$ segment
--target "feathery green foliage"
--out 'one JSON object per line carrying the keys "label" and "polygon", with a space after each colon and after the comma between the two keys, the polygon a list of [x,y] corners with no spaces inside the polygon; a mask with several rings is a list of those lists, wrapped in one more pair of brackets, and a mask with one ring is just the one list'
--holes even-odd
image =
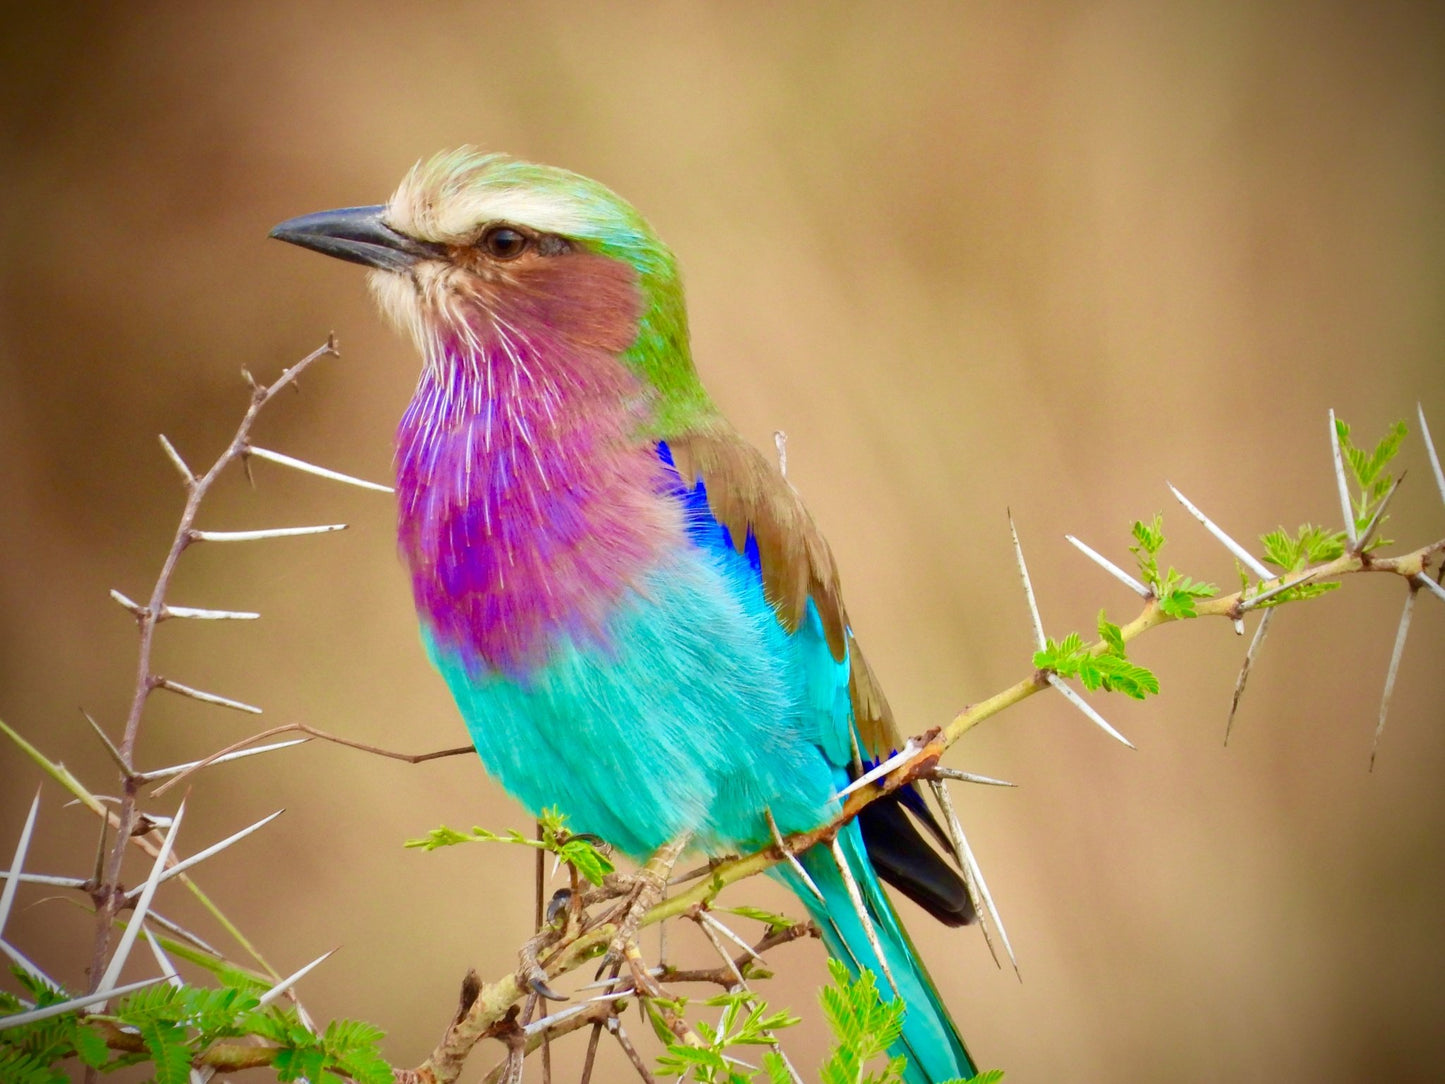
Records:
{"label": "feathery green foliage", "polygon": [[1131,531],[1135,544],[1129,548],[1136,556],[1137,564],[1146,586],[1150,588],[1163,612],[1173,617],[1182,619],[1196,616],[1195,599],[1211,597],[1218,593],[1218,588],[1212,584],[1194,581],[1171,566],[1161,573],[1157,556],[1165,541],[1162,513],[1157,513],[1150,522],[1134,521]]}
{"label": "feathery green foliage", "polygon": [[[293,1008],[261,1007],[252,983],[243,988],[159,984],[125,997],[109,1012],[90,1014],[74,1012],[0,1031],[0,1079],[26,1084],[48,1084],[70,1079],[63,1067],[72,1057],[104,1073],[149,1061],[156,1084],[187,1084],[191,1067],[219,1040],[256,1036],[273,1045],[272,1065],[280,1081],[303,1079],[318,1084],[341,1084],[345,1078],[364,1084],[389,1084],[393,1073],[376,1046],[384,1033],[370,1025],[348,1021],[333,1022],[320,1037],[305,1028]],[[14,974],[37,1007],[64,1002],[70,996],[15,967]],[[138,1033],[145,1051],[111,1051],[106,1038],[106,1027]],[[0,992],[0,1014],[20,1012],[24,1007],[15,995]]]}
{"label": "feathery green foliage", "polygon": [[[887,1053],[888,1046],[899,1036],[905,1007],[900,1000],[884,1002],[878,992],[876,976],[866,968],[854,979],[842,962],[830,958],[828,962],[833,982],[820,992],[820,1001],[836,1042],[835,1048],[819,1070],[818,1078],[821,1084],[901,1084],[906,1060],[903,1056],[893,1057],[879,1070],[868,1068]],[[959,1078],[944,1084],[994,1084],[1003,1078],[1002,1070],[988,1070],[966,1080]]]}
{"label": "feathery green foliage", "polygon": [[[1408,428],[1402,420],[1393,424],[1371,451],[1358,448],[1351,442],[1351,426],[1336,418],[1335,431],[1348,481],[1353,483],[1354,492],[1349,494],[1355,534],[1361,535],[1374,524],[1374,534],[1363,548],[1366,553],[1389,543],[1377,530],[1389,517],[1383,513],[1383,506],[1395,483],[1395,477],[1386,469],[1399,451]],[[1299,572],[1310,566],[1336,560],[1344,554],[1349,541],[1347,532],[1305,523],[1292,533],[1282,527],[1261,536],[1265,560],[1286,574]],[[1316,597],[1341,586],[1337,580],[1299,584],[1258,604],[1261,609],[1292,601]],[[1241,587],[1248,592],[1251,580],[1245,570],[1240,569]]]}
{"label": "feathery green foliage", "polygon": [[680,1078],[689,1076],[699,1084],[748,1084],[757,1078],[755,1073],[726,1053],[729,1048],[737,1046],[776,1046],[774,1031],[799,1024],[799,1018],[787,1010],[769,1011],[767,1004],[758,1000],[746,989],[728,992],[706,1000],[702,1004],[723,1009],[716,1025],[698,1019],[691,1024],[705,1045],[693,1046],[678,1042],[669,1031],[661,1035],[667,1043],[667,1051],[658,1058],[657,1066],[659,1073]]}
{"label": "feathery green foliage", "polygon": [[[1394,483],[1394,477],[1385,469],[1398,452],[1409,427],[1400,420],[1389,428],[1373,450],[1369,451],[1355,447],[1350,440],[1351,430],[1349,425],[1337,418],[1335,426],[1342,456],[1359,491],[1352,499],[1356,531],[1363,531],[1370,523]],[[1387,544],[1389,540],[1378,537],[1369,544],[1368,549]]]}
{"label": "feathery green foliage", "polygon": [[[768,1084],[793,1084],[795,1077],[776,1048],[764,1054],[762,1070],[754,1069],[727,1052],[731,1046],[777,1046],[772,1032],[798,1023],[800,1019],[787,1011],[769,1012],[767,1005],[746,991],[733,991],[710,999],[702,1004],[724,1010],[716,1027],[697,1020],[691,1024],[706,1045],[694,1047],[677,1041],[652,1002],[648,1004],[653,1026],[668,1049],[657,1061],[658,1073],[699,1084],[754,1084],[765,1071]],[[906,1058],[898,1055],[878,1064],[900,1033],[905,1008],[901,1000],[884,1001],[879,994],[875,975],[865,968],[855,980],[841,961],[828,960],[833,983],[819,991],[820,1002],[836,1044],[818,1071],[819,1084],[902,1084]],[[956,1079],[943,1084],[997,1084],[1004,1076],[1001,1070],[988,1070],[966,1080]],[[688,999],[679,997],[664,1004],[679,1017],[684,1013]]]}
{"label": "feathery green foliage", "polygon": [[542,839],[529,837],[512,828],[502,835],[474,825],[469,832],[461,832],[446,826],[431,829],[425,838],[407,840],[403,846],[429,851],[462,843],[477,842],[505,842],[541,849],[557,855],[591,883],[599,886],[606,876],[615,870],[614,864],[602,848],[601,841],[591,836],[574,834],[565,828],[566,816],[554,806],[543,811],[539,821]]}
{"label": "feathery green foliage", "polygon": [[1101,610],[1099,621],[1102,647],[1086,644],[1078,633],[1070,633],[1058,642],[1047,638],[1045,648],[1035,653],[1032,660],[1036,668],[1051,671],[1064,678],[1078,678],[1086,689],[1123,693],[1135,699],[1143,699],[1160,691],[1157,677],[1149,670],[1128,660],[1119,626],[1109,623]]}

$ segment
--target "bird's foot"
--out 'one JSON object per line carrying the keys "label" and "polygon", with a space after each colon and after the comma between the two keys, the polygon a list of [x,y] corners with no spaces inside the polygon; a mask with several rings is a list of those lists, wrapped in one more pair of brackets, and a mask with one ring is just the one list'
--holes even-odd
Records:
{"label": "bird's foot", "polygon": [[686,833],[655,852],[646,865],[629,877],[618,878],[619,883],[627,886],[626,898],[608,918],[617,925],[617,931],[610,942],[605,962],[611,963],[626,961],[637,971],[635,960],[641,960],[634,942],[644,916],[662,899],[671,870],[690,839],[690,834]]}

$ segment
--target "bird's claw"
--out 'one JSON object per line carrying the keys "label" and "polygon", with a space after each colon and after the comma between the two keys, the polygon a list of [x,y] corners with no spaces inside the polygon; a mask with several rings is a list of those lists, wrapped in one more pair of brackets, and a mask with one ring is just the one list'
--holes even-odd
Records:
{"label": "bird's claw", "polygon": [[553,1001],[565,1001],[570,999],[566,996],[555,991],[547,984],[545,974],[529,975],[526,984],[532,992],[543,998]]}
{"label": "bird's claw", "polygon": [[551,926],[555,925],[558,919],[570,906],[573,894],[570,888],[563,888],[556,891],[551,898],[545,910],[544,919],[546,925]]}
{"label": "bird's claw", "polygon": [[554,1001],[567,1001],[568,997],[557,992],[548,986],[548,976],[540,964],[537,954],[537,940],[533,939],[524,944],[519,952],[519,976],[524,986],[538,996]]}

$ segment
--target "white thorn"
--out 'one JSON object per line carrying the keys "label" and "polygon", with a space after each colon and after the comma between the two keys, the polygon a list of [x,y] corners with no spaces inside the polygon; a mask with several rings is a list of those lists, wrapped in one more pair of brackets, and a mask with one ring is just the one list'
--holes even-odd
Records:
{"label": "white thorn", "polygon": [[1349,543],[1349,547],[1352,552],[1357,544],[1357,532],[1349,492],[1334,410],[1329,410],[1329,428],[1333,460],[1344,525]]}
{"label": "white thorn", "polygon": [[164,434],[158,434],[159,441],[165,453],[188,485],[195,485],[196,477],[172,444]]}
{"label": "white thorn", "polygon": [[748,955],[762,964],[766,965],[766,960],[746,941],[713,915],[705,910],[699,910],[698,915],[702,921],[728,938],[741,948]]}
{"label": "white thorn", "polygon": [[161,618],[176,618],[206,620],[255,620],[260,618],[260,613],[256,612],[211,609],[165,605],[161,612]]}
{"label": "white thorn", "polygon": [[1268,568],[1239,543],[1226,533],[1170,483],[1165,482],[1172,493],[1185,509],[1195,518],[1242,563],[1261,579],[1272,579],[1272,574]]}
{"label": "white thorn", "polygon": [[1052,686],[1091,720],[1113,738],[1132,749],[1136,747],[1132,743],[1113,727],[1092,707],[1056,674],[1050,672],[1046,678]]}
{"label": "white thorn", "polygon": [[[599,980],[577,987],[577,992],[581,992],[594,989],[604,989],[623,982],[630,982],[633,976],[629,973]],[[646,970],[647,975],[655,978],[663,973],[661,966]]]}
{"label": "white thorn", "polygon": [[1380,704],[1377,726],[1372,743],[1370,765],[1372,771],[1385,724],[1399,666],[1405,645],[1411,621],[1412,613],[1417,593],[1412,589],[1408,594],[1401,615]]}
{"label": "white thorn", "polygon": [[114,988],[103,987],[94,993],[20,1013],[0,1017],[0,1030],[6,1029],[62,1015],[106,1001],[113,997],[120,997],[164,981],[164,975]]}
{"label": "white thorn", "polygon": [[787,474],[787,433],[782,430],[775,430],[773,436],[777,452],[780,475],[786,478]]}
{"label": "white thorn", "polygon": [[288,990],[298,982],[307,974],[335,953],[338,949],[332,949],[323,954],[291,975],[285,978],[261,995],[258,1007],[263,1008],[277,1000]]}
{"label": "white thorn", "polygon": [[1305,585],[1318,578],[1321,570],[1315,569],[1295,579],[1283,582],[1268,590],[1242,601],[1239,605],[1240,612],[1248,612],[1259,607],[1265,602],[1291,589]]}
{"label": "white thorn", "polygon": [[109,593],[110,597],[133,615],[139,617],[144,616],[147,611],[146,607],[135,601],[116,589],[110,589]]}
{"label": "white thorn", "polygon": [[11,911],[36,821],[41,793],[38,787],[20,835],[3,892],[0,892],[0,934],[2,934]]}
{"label": "white thorn", "polygon": [[764,812],[774,843],[818,901],[825,902],[824,897],[818,887],[799,860],[786,843],[769,809],[765,809]]}
{"label": "white thorn", "polygon": [[1242,618],[1232,618],[1232,626],[1236,635],[1241,636],[1244,634],[1245,628]]}
{"label": "white thorn", "polygon": [[[997,966],[999,962],[988,929],[989,924],[996,930],[1017,976],[1021,979],[1020,969],[1008,935],[979,866],[958,820],[946,784],[940,780],[929,781],[944,813],[949,837],[975,909],[980,915],[986,942]],[[982,922],[984,915],[988,920],[987,924]]]}
{"label": "white thorn", "polygon": [[1146,600],[1153,597],[1152,592],[1134,577],[1071,534],[1066,534],[1065,538],[1085,555],[1126,586]]}
{"label": "white thorn", "polygon": [[[307,743],[310,738],[299,738],[245,749],[219,756],[207,763],[207,767],[280,749]],[[142,783],[177,775],[197,767],[204,762],[199,760],[153,770],[137,773],[137,777]]]}
{"label": "white thorn", "polygon": [[871,917],[868,913],[858,885],[852,873],[837,836],[830,843],[830,848],[836,864],[839,869],[856,913],[863,927],[867,938],[890,986],[896,997],[901,997]]}
{"label": "white thorn", "polygon": [[262,714],[261,708],[232,699],[200,690],[166,678],[160,678],[155,682],[155,686],[203,702],[218,706],[226,707],[252,714]]}
{"label": "white thorn", "polygon": [[995,778],[936,765],[931,770],[933,775],[943,778],[978,784],[1008,787],[1016,787],[1017,784]]}
{"label": "white thorn", "polygon": [[1418,586],[1426,589],[1441,599],[1445,601],[1445,588],[1424,573],[1418,573],[1410,578],[1410,582]]}
{"label": "white thorn", "polygon": [[133,914],[111,959],[98,985],[101,990],[112,986],[119,977],[136,938],[145,921],[146,914],[164,872],[182,821],[186,806],[182,800],[159,849],[150,873],[143,885],[134,906]]}
{"label": "white thorn", "polygon": [[1445,502],[1445,473],[1442,469],[1441,462],[1432,438],[1423,412],[1423,408],[1417,401],[1417,411],[1421,428],[1421,433],[1425,443],[1435,479],[1443,502]]}
{"label": "white thorn", "polygon": [[1224,741],[1227,746],[1238,708],[1240,704],[1253,663],[1266,637],[1270,622],[1275,610],[1267,609],[1264,613],[1248,648],[1237,679],[1227,721]]}
{"label": "white thorn", "polygon": [[244,453],[323,478],[369,490],[386,493],[394,492],[393,488],[316,465],[287,455],[248,444]]}
{"label": "white thorn", "polygon": [[224,958],[221,952],[199,936],[153,909],[149,915],[150,921],[189,941],[194,945],[218,959]]}
{"label": "white thorn", "polygon": [[329,524],[324,525],[241,531],[221,531],[191,530],[188,537],[196,541],[231,542],[247,541],[321,534],[347,529],[347,524]]}
{"label": "white thorn", "polygon": [[20,873],[17,878],[12,872],[0,871],[0,878],[15,879],[22,883],[26,883],[75,889],[83,888],[88,883],[85,879],[28,873]]}
{"label": "white thorn", "polygon": [[[569,1018],[587,1010],[589,1002],[584,1002],[565,1008],[522,1027],[523,1036],[528,1038],[548,1029]],[[592,1000],[608,1000],[613,999],[614,995],[610,995],[604,998]]]}
{"label": "white thorn", "polygon": [[858,777],[837,793],[836,798],[840,799],[886,775],[894,769],[910,760],[922,747],[911,736],[905,744],[904,748]]}
{"label": "white thorn", "polygon": [[[165,870],[158,882],[164,882],[182,873],[221,852],[267,825],[281,815],[283,808],[267,816],[262,819]],[[127,900],[136,895],[136,889],[127,895]]]}
{"label": "white thorn", "polygon": [[1018,567],[1030,610],[1036,647],[1040,652],[1046,648],[1046,640],[1038,607],[1011,512],[1007,515]]}
{"label": "white thorn", "polygon": [[143,933],[154,957],[172,987],[184,985],[176,969],[150,930],[146,929]]}
{"label": "white thorn", "polygon": [[718,955],[724,962],[728,971],[732,974],[738,988],[744,990],[748,989],[747,983],[742,974],[712,928],[705,919],[706,912],[698,911],[700,928]]}

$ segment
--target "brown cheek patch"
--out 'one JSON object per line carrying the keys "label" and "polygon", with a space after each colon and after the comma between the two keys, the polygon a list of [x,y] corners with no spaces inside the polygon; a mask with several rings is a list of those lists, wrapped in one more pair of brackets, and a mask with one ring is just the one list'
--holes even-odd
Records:
{"label": "brown cheek patch", "polygon": [[635,339],[643,306],[635,270],[626,262],[590,253],[571,253],[551,257],[528,255],[506,266],[511,288],[500,291],[505,299],[540,323],[580,345],[619,353],[631,346]]}
{"label": "brown cheek patch", "polygon": [[471,246],[456,246],[450,253],[455,266],[468,273],[467,289],[488,309],[496,309],[527,325],[539,325],[580,345],[618,354],[633,345],[643,308],[636,271],[626,262],[587,252],[570,252],[547,256],[531,250],[514,260],[499,263]]}

